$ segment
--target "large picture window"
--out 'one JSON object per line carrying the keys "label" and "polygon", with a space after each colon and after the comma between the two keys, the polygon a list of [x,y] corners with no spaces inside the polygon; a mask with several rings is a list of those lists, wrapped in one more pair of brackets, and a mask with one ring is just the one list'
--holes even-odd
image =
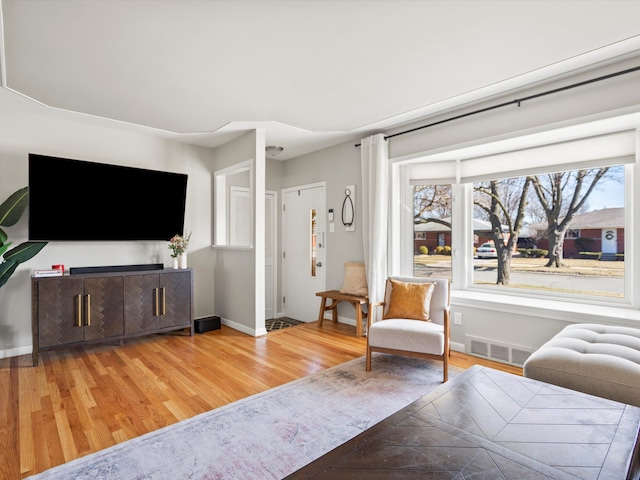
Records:
{"label": "large picture window", "polygon": [[[405,233],[412,238],[412,274],[420,276],[450,276],[454,292],[463,290],[589,303],[639,305],[640,301],[634,287],[638,275],[630,260],[635,257],[633,192],[640,188],[640,174],[636,173],[636,131],[632,129],[580,137],[575,129],[567,139],[556,132],[536,135],[426,156],[401,166],[401,178],[411,193],[413,201],[413,231]],[[447,246],[448,264],[438,262],[437,248],[441,254]],[[418,240],[417,232],[424,232],[424,239]]]}
{"label": "large picture window", "polygon": [[[625,174],[623,165],[615,165],[491,180],[473,183],[473,218],[477,225],[486,225],[486,230],[474,232],[482,243],[489,243],[494,247],[495,255],[482,257],[478,252],[473,264],[473,284],[477,285],[534,290],[555,294],[593,295],[624,298],[625,256],[625,210],[624,206]],[[580,231],[580,238],[574,235]]]}

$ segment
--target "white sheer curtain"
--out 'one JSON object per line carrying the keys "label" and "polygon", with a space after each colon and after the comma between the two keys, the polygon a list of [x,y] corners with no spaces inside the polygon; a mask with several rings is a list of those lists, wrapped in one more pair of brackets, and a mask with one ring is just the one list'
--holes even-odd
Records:
{"label": "white sheer curtain", "polygon": [[[362,193],[364,260],[366,270],[370,304],[383,301],[387,272],[387,242],[389,199],[389,180],[388,143],[385,139],[383,134],[376,134],[361,140],[361,151]],[[379,319],[374,316],[371,321],[375,321]]]}

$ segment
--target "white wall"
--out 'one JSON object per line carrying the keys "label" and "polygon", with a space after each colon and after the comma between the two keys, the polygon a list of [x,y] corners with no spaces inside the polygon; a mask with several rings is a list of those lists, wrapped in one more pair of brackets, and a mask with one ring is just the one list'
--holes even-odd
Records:
{"label": "white wall", "polygon": [[251,165],[250,174],[250,185],[253,207],[253,239],[251,247],[215,246],[214,279],[210,289],[216,306],[216,315],[220,316],[223,323],[245,333],[255,336],[265,334],[265,308],[264,293],[265,263],[264,250],[265,246],[264,227],[266,166],[264,132],[257,130],[248,133],[216,149],[214,163],[216,172],[249,161]]}
{"label": "white wall", "polygon": [[[11,193],[28,184],[28,153],[34,153],[188,174],[188,181],[185,230],[193,232],[188,252],[190,265],[194,268],[195,289],[194,298],[196,318],[214,314],[213,298],[207,289],[212,277],[213,255],[210,247],[212,210],[211,187],[211,164],[214,150],[186,145],[141,135],[124,133],[106,128],[76,123],[35,114],[19,113],[2,108],[0,117],[0,201],[4,201]],[[171,264],[168,242],[50,242],[37,256],[20,266],[4,287],[0,288],[0,358],[31,353],[31,292],[30,277],[32,270],[50,268],[52,264],[63,264],[68,267],[154,263],[164,263],[168,268]],[[4,228],[14,246],[27,240],[27,213],[16,226]],[[83,179],[71,179],[59,188],[73,188],[73,183]]]}
{"label": "white wall", "polygon": [[[335,231],[331,234],[327,223],[326,234],[326,290],[341,289],[344,272],[344,263],[348,261],[363,261],[363,241],[362,222],[360,150],[351,142],[329,148],[286,161],[283,166],[281,188],[287,188],[324,181],[326,182],[326,208],[334,210]],[[355,231],[347,232],[341,221],[341,211],[347,185],[356,185],[356,202]],[[342,303],[337,307],[341,321],[355,324],[355,310],[351,305]],[[319,309],[320,299],[318,298],[317,304],[309,308]]]}
{"label": "white wall", "polygon": [[[513,136],[520,132],[535,129],[549,129],[553,125],[624,108],[640,104],[640,71],[524,102],[519,106],[513,105],[445,123],[389,139],[390,159],[396,159],[439,149],[446,150],[462,144],[485,143],[494,137]],[[386,133],[390,135],[469,112],[584,81],[630,68],[640,66],[640,56],[567,78],[557,79],[552,82],[522,91],[506,93],[476,104],[462,110],[448,112],[438,117],[431,118],[427,121],[408,125]]]}

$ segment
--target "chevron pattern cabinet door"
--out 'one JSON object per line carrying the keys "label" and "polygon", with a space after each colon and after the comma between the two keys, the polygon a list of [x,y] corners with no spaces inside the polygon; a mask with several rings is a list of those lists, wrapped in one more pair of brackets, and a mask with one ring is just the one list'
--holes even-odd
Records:
{"label": "chevron pattern cabinet door", "polygon": [[38,295],[38,317],[39,329],[38,333],[40,347],[46,347],[84,341],[84,332],[80,318],[81,310],[78,306],[78,299],[81,299],[83,292],[83,280],[66,277],[39,278]]}
{"label": "chevron pattern cabinet door", "polygon": [[165,295],[164,310],[164,314],[160,316],[160,324],[161,328],[183,325],[188,326],[191,322],[191,271],[174,271],[160,274],[160,285],[164,290]]}
{"label": "chevron pattern cabinet door", "polygon": [[123,277],[119,276],[112,277],[86,278],[84,284],[84,290],[85,340],[93,340],[121,336],[124,331],[123,288]]}
{"label": "chevron pattern cabinet door", "polygon": [[125,334],[135,334],[155,330],[159,328],[159,318],[156,312],[157,290],[159,286],[158,274],[152,275],[130,275],[125,277]]}

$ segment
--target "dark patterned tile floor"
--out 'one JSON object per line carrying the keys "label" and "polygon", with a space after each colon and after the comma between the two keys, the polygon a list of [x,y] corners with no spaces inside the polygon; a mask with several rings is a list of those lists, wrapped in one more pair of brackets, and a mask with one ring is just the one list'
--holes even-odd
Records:
{"label": "dark patterned tile floor", "polygon": [[269,332],[291,327],[305,323],[305,322],[300,321],[287,317],[280,317],[282,318],[269,319],[265,321],[265,326],[267,331]]}

